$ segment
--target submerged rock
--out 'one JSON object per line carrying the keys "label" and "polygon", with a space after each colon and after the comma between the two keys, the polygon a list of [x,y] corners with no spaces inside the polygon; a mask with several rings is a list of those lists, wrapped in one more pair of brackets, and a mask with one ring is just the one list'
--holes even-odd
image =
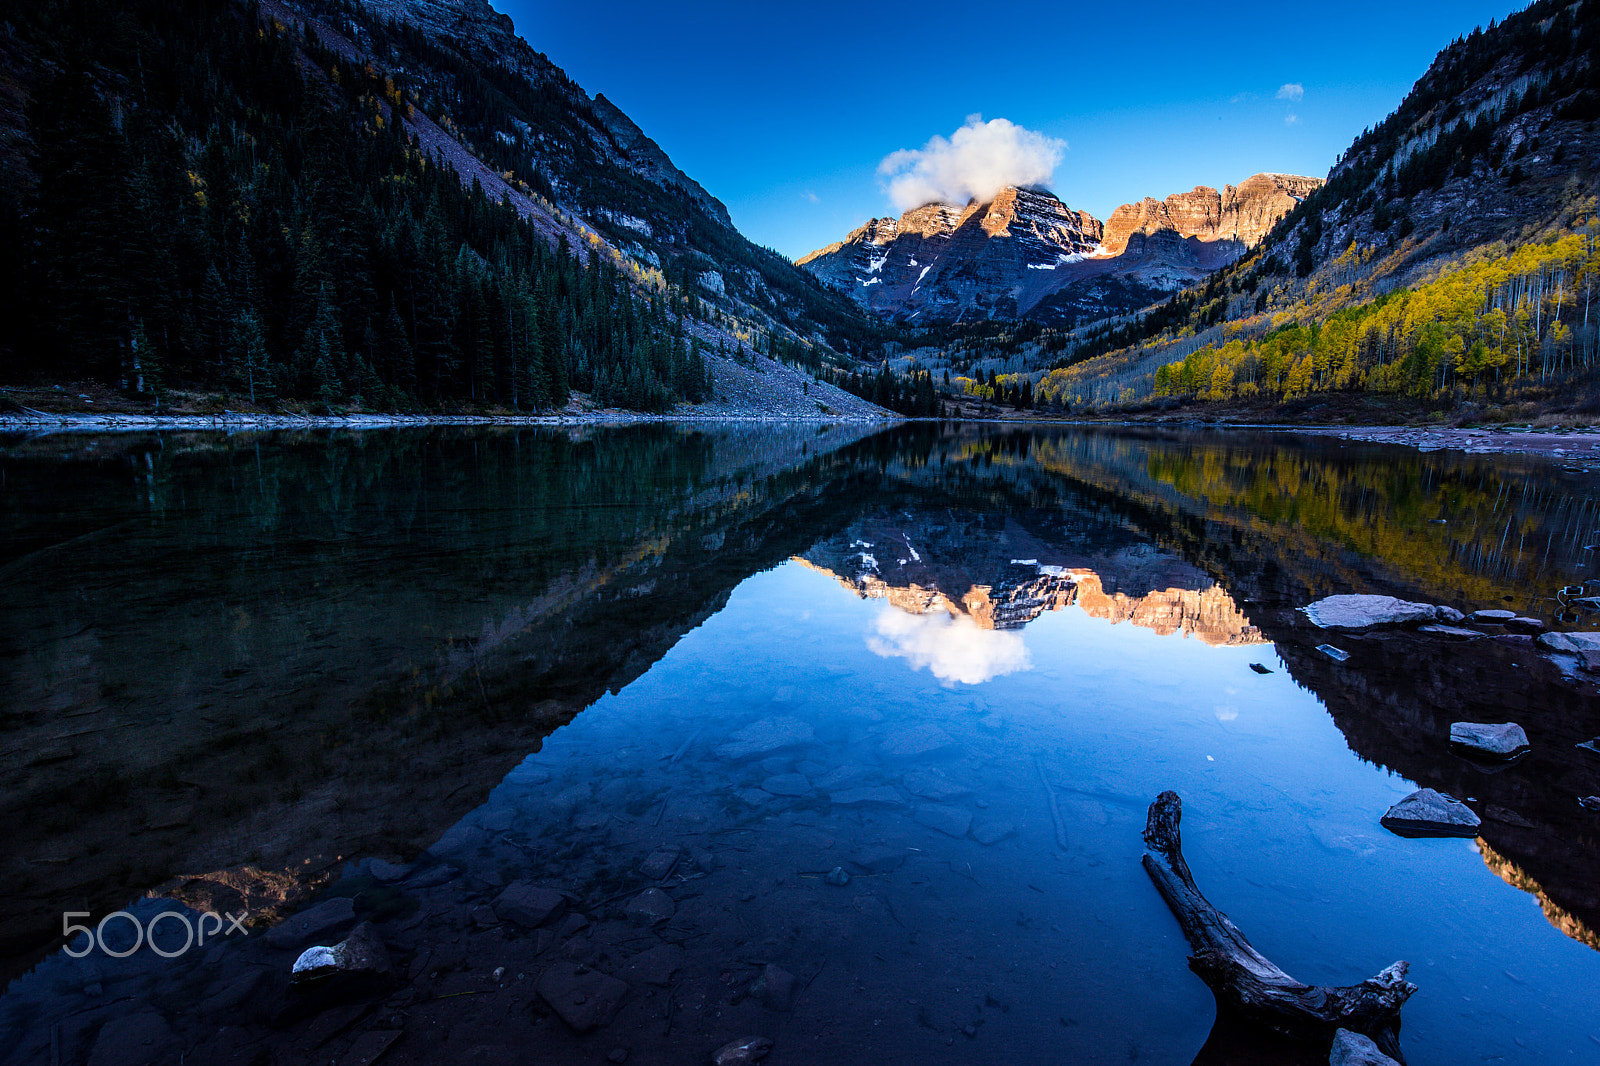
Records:
{"label": "submerged rock", "polygon": [[772,1041],[764,1037],[747,1037],[730,1042],[717,1050],[713,1056],[713,1066],[750,1066],[764,1058],[774,1047]]}
{"label": "submerged rock", "polygon": [[676,845],[663,845],[652,851],[639,868],[641,874],[651,880],[660,880],[668,875],[677,864],[681,855],[681,848]]}
{"label": "submerged rock", "polygon": [[763,781],[761,788],[770,794],[787,797],[800,797],[810,792],[812,788],[811,783],[804,775],[797,773],[785,773],[772,776]]}
{"label": "submerged rock", "polygon": [[931,804],[919,807],[913,813],[913,817],[919,824],[958,839],[966,836],[972,822],[971,812],[951,806]]}
{"label": "submerged rock", "polygon": [[1346,594],[1326,597],[1309,605],[1303,609],[1313,623],[1322,628],[1347,629],[1362,629],[1385,626],[1401,626],[1438,621],[1438,609],[1435,605],[1403,601],[1393,596]]}
{"label": "submerged rock", "polygon": [[1478,815],[1459,800],[1430,788],[1423,788],[1413,793],[1391,807],[1381,820],[1381,824],[1399,835],[1475,837],[1481,822]]}
{"label": "submerged rock", "polygon": [[1457,624],[1465,621],[1466,617],[1462,612],[1449,606],[1441,605],[1436,608],[1436,617],[1438,621],[1448,624]]}
{"label": "submerged rock", "polygon": [[1456,626],[1440,624],[1426,624],[1418,627],[1418,632],[1453,640],[1470,640],[1481,639],[1485,634],[1477,630]]}
{"label": "submerged rock", "polygon": [[883,846],[869,846],[856,853],[850,861],[866,873],[884,873],[893,871],[903,865],[907,857],[905,850]]}
{"label": "submerged rock", "polygon": [[577,1033],[587,1033],[609,1023],[619,1010],[629,991],[628,986],[620,980],[563,960],[552,965],[539,979],[535,989],[549,1006]]}
{"label": "submerged rock", "polygon": [[545,923],[564,907],[566,900],[563,894],[553,889],[524,881],[513,882],[503,890],[495,902],[494,911],[500,919],[514,922],[527,928],[535,928]]}
{"label": "submerged rock", "polygon": [[1383,1053],[1372,1040],[1365,1036],[1342,1028],[1337,1030],[1330,1052],[1329,1066],[1400,1066],[1397,1062]]}
{"label": "submerged rock", "polygon": [[1485,723],[1455,722],[1450,725],[1450,742],[1454,745],[1485,755],[1497,758],[1508,758],[1530,748],[1526,733],[1520,725],[1513,723],[1489,724]]}
{"label": "submerged rock", "polygon": [[829,798],[833,804],[840,806],[884,805],[893,806],[903,806],[905,802],[896,790],[887,786],[865,786],[832,793]]}
{"label": "submerged rock", "polygon": [[1321,644],[1315,649],[1336,662],[1342,662],[1347,661],[1350,657],[1350,653],[1330,644]]}
{"label": "submerged rock", "polygon": [[392,863],[385,860],[373,858],[366,861],[364,865],[369,873],[377,880],[386,884],[398,882],[406,877],[411,871],[411,866]]}
{"label": "submerged rock", "polygon": [[934,770],[916,770],[906,773],[901,779],[901,783],[911,794],[925,799],[936,800],[946,799],[970,793],[971,789],[955,782]]}
{"label": "submerged rock", "polygon": [[756,722],[734,733],[727,742],[716,749],[716,755],[726,759],[743,759],[810,742],[814,737],[814,729],[810,724],[790,716],[778,716]]}
{"label": "submerged rock", "polygon": [[176,1034],[162,1015],[152,1009],[110,1020],[101,1029],[88,1060],[89,1066],[133,1066],[175,1058],[181,1046]]}
{"label": "submerged rock", "polygon": [[841,867],[836,867],[824,876],[824,882],[832,886],[841,887],[848,885],[851,880],[851,875]]}
{"label": "submerged rock", "polygon": [[929,722],[895,731],[885,736],[880,743],[880,754],[890,758],[912,758],[933,753],[954,746],[956,741],[941,728]]}
{"label": "submerged rock", "polygon": [[371,922],[361,922],[344,941],[330,947],[314,946],[303,952],[293,965],[290,977],[291,985],[303,989],[314,985],[325,992],[336,988],[342,992],[372,993],[382,990],[393,981],[393,967],[389,955],[375,927]]}
{"label": "submerged rock", "polygon": [[856,764],[847,764],[815,777],[812,782],[815,787],[823,791],[833,791],[845,785],[853,783],[867,776],[871,772],[867,766]]}
{"label": "submerged rock", "polygon": [[649,888],[629,902],[625,909],[625,913],[630,920],[638,924],[653,925],[671,919],[676,912],[676,906],[672,899],[659,888]]}
{"label": "submerged rock", "polygon": [[316,905],[294,915],[269,931],[265,939],[270,946],[282,949],[300,949],[315,943],[332,941],[356,925],[353,901],[348,898],[335,898]]}
{"label": "submerged rock", "polygon": [[985,846],[989,846],[1009,837],[1017,831],[1015,825],[1009,822],[987,822],[977,825],[972,831],[973,838]]}
{"label": "submerged rock", "polygon": [[621,972],[621,976],[639,982],[663,987],[669,984],[673,975],[682,965],[683,948],[675,944],[660,944],[630,958]]}
{"label": "submerged rock", "polygon": [[787,971],[770,962],[749,989],[751,996],[768,1009],[776,1011],[787,1011],[791,1009],[795,990],[795,977]]}

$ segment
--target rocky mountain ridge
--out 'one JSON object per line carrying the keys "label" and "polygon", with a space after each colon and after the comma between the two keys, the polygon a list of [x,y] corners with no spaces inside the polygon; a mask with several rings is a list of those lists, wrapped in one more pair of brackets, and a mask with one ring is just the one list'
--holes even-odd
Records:
{"label": "rocky mountain ridge", "polygon": [[1313,177],[1262,173],[1219,191],[1205,186],[1158,201],[1151,198],[1117,208],[1107,223],[1069,207],[1046,189],[1006,187],[988,203],[923,205],[895,218],[874,218],[841,241],[803,257],[796,263],[876,314],[912,325],[985,319],[1024,318],[1055,324],[1075,324],[1142,307],[1240,258],[1321,182]]}
{"label": "rocky mountain ridge", "polygon": [[[1442,50],[1386,119],[1355,137],[1327,177],[1246,256],[1158,309],[1081,343],[1052,365],[1066,374],[1058,393],[1090,405],[1150,402],[1158,370],[1200,348],[1217,349],[1235,337],[1246,344],[1271,336],[1284,322],[1321,323],[1340,312],[1374,308],[1389,295],[1418,288],[1479,262],[1498,260],[1573,233],[1593,232],[1600,161],[1600,62],[1600,25],[1588,0],[1540,0],[1503,20],[1464,34]],[[1537,336],[1530,342],[1537,359],[1520,354],[1520,365],[1542,388],[1550,378],[1546,349],[1592,344],[1592,322],[1559,297],[1540,312],[1521,295],[1530,279],[1519,277],[1508,291],[1489,294],[1489,301],[1514,316],[1523,302],[1538,331],[1551,329],[1565,306],[1567,339]],[[1414,397],[1478,384],[1471,363],[1423,355],[1435,363],[1406,388]],[[1413,340],[1396,332],[1383,355],[1368,353],[1352,372],[1309,383],[1312,391],[1348,389],[1374,368],[1416,351]],[[1547,395],[1555,403],[1579,402],[1584,390],[1561,385]],[[1594,273],[1580,263],[1566,271],[1581,287]],[[1373,391],[1394,391],[1395,384],[1372,374]],[[1527,385],[1497,372],[1493,383],[1518,388]],[[1490,328],[1484,349],[1501,347]],[[1530,289],[1544,291],[1536,275]]]}

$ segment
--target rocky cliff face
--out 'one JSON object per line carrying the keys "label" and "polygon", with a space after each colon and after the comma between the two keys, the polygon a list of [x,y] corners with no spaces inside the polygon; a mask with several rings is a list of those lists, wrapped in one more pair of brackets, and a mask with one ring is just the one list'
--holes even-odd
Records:
{"label": "rocky cliff face", "polygon": [[865,307],[883,316],[916,324],[977,318],[1032,318],[1049,322],[1081,322],[1143,306],[1240,257],[1263,238],[1272,225],[1321,182],[1315,178],[1261,173],[1221,192],[1204,186],[1160,201],[1150,199],[1117,208],[1106,225],[1085,212],[1075,211],[1045,190],[1006,188],[990,202],[959,207],[932,203],[894,218],[873,219],[843,240],[800,259],[797,263]]}
{"label": "rocky cliff face", "polygon": [[1187,193],[1174,194],[1161,201],[1147,197],[1137,203],[1119,206],[1106,223],[1104,244],[1107,254],[1122,255],[1136,234],[1148,237],[1169,232],[1183,238],[1196,238],[1203,242],[1233,241],[1243,252],[1260,242],[1277,222],[1323,182],[1318,179],[1293,175],[1266,173],[1254,175],[1237,186],[1227,185],[1221,191],[1202,185]]}

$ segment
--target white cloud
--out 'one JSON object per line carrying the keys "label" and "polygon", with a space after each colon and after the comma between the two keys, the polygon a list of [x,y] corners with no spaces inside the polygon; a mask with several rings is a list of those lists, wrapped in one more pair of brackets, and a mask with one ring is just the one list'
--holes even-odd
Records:
{"label": "white cloud", "polygon": [[820,197],[810,190],[806,190],[802,195],[806,199],[813,204],[817,204],[821,202]]}
{"label": "white cloud", "polygon": [[1298,124],[1299,120],[1298,115],[1291,113],[1286,115],[1284,121],[1286,125],[1293,125]]}
{"label": "white cloud", "polygon": [[1047,185],[1068,146],[1065,141],[1025,129],[1001,117],[987,122],[975,113],[948,139],[936,135],[921,149],[904,149],[890,154],[879,164],[879,173],[887,182],[887,193],[900,211],[935,202],[963,205],[970,199],[986,201],[1008,185]]}
{"label": "white cloud", "polygon": [[1304,96],[1304,86],[1299,83],[1286,83],[1277,90],[1276,95],[1277,99],[1293,102],[1300,102]]}
{"label": "white cloud", "polygon": [[971,617],[964,615],[953,618],[943,613],[916,615],[886,607],[874,623],[876,634],[867,639],[868,648],[881,657],[907,659],[915,669],[927,668],[947,687],[959,683],[976,685],[1000,676],[1031,668],[1031,657],[1019,632],[982,629]]}

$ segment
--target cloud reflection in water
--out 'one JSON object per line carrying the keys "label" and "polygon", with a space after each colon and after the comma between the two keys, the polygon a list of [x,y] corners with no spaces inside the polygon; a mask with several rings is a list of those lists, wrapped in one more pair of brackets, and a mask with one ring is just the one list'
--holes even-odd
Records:
{"label": "cloud reflection in water", "polygon": [[874,634],[866,638],[869,649],[881,657],[906,659],[916,669],[928,668],[947,688],[957,683],[972,685],[1031,668],[1031,657],[1019,632],[984,629],[966,614],[953,617],[942,612],[918,615],[887,607],[874,620]]}

